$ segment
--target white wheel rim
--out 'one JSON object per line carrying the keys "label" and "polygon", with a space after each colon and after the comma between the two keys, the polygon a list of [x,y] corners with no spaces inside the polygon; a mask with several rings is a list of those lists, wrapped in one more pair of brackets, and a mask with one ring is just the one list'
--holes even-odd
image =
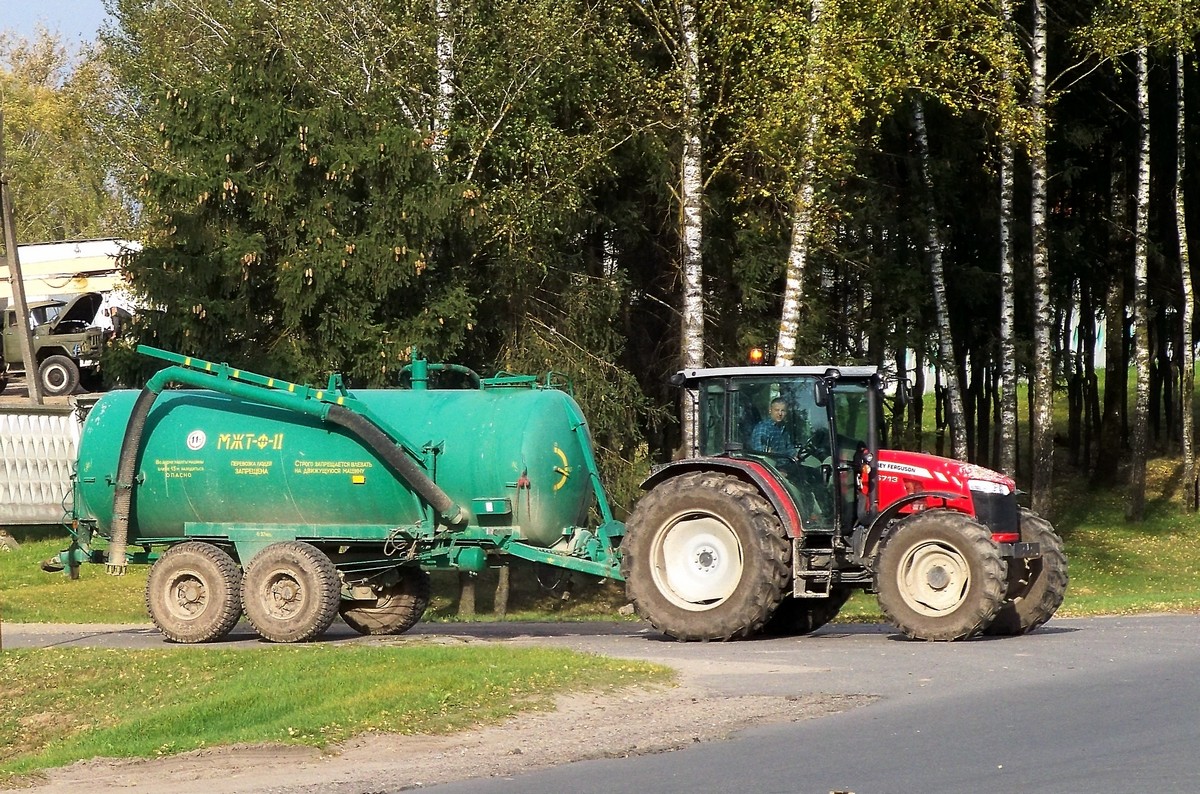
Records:
{"label": "white wheel rim", "polygon": [[177,572],[167,581],[162,602],[165,609],[174,619],[182,621],[191,621],[203,616],[209,606],[210,598],[207,581],[203,574],[193,569],[185,569]]}
{"label": "white wheel rim", "polygon": [[309,599],[309,595],[301,578],[296,572],[284,567],[273,569],[265,578],[261,595],[264,610],[275,620],[292,620],[304,610]]}
{"label": "white wheel rim", "polygon": [[970,569],[965,557],[953,546],[943,542],[929,541],[918,544],[907,550],[901,562],[898,585],[901,596],[909,607],[920,614],[930,616],[940,616],[952,612],[959,607],[965,598],[970,586]]}
{"label": "white wheel rim", "polygon": [[64,388],[68,381],[68,377],[66,369],[60,365],[53,365],[45,370],[43,374],[43,380],[49,391],[58,391]]}
{"label": "white wheel rim", "polygon": [[735,590],[742,577],[744,562],[742,546],[733,530],[721,520],[706,514],[685,513],[676,517],[656,536],[651,558],[653,579],[658,591],[675,606],[691,611],[703,611],[714,608],[726,600]]}

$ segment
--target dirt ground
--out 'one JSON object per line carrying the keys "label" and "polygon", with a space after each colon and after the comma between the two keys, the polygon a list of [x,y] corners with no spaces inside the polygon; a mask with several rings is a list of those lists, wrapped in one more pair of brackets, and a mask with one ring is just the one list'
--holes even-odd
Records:
{"label": "dirt ground", "polygon": [[680,669],[679,685],[562,696],[553,711],[526,713],[504,723],[446,736],[365,735],[328,750],[264,745],[212,748],[154,760],[93,759],[47,773],[47,782],[30,790],[36,792],[124,792],[135,794],[330,792],[349,794],[403,790],[470,778],[513,775],[578,760],[621,757],[672,751],[697,743],[721,740],[744,728],[815,718],[864,705],[875,698],[864,695],[817,695],[801,697],[716,696],[696,685],[694,677],[703,671],[684,668]]}
{"label": "dirt ground", "polygon": [[[30,405],[26,383],[23,375],[10,375],[6,385],[0,392],[0,405],[12,405],[25,406]],[[65,395],[57,397],[43,397],[43,405],[68,405],[71,396]],[[88,396],[88,392],[80,391],[77,396]]]}

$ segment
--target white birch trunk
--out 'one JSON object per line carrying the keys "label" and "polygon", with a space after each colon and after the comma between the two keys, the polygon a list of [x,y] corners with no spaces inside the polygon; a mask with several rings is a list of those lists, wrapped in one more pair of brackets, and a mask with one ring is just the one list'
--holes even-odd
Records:
{"label": "white birch trunk", "polygon": [[[681,3],[682,80],[685,97],[682,128],[683,148],[681,167],[681,225],[682,295],[681,318],[682,363],[684,368],[704,367],[704,312],[702,256],[702,145],[700,125],[700,100],[698,38],[695,6],[688,0]],[[697,404],[694,395],[687,395],[681,407],[682,449],[688,456],[697,454],[695,433]]]}
{"label": "white birch trunk", "polygon": [[914,117],[921,174],[925,189],[926,239],[926,250],[930,266],[938,334],[940,365],[945,377],[951,435],[952,456],[961,460],[966,460],[968,452],[963,402],[955,357],[953,352],[952,335],[950,328],[943,263],[943,244],[935,215],[933,184],[930,169],[930,156],[927,131],[922,102],[914,103]]}
{"label": "white birch trunk", "polygon": [[1139,522],[1144,518],[1146,475],[1150,368],[1147,277],[1148,279],[1148,227],[1150,162],[1149,127],[1148,50],[1143,46],[1137,52],[1137,100],[1139,131],[1135,232],[1134,292],[1133,299],[1134,334],[1134,355],[1136,374],[1136,391],[1134,415],[1131,424],[1131,465],[1130,492],[1127,502],[1126,519]]}
{"label": "white birch trunk", "polygon": [[[431,126],[432,139],[431,148],[435,155],[442,155],[446,146],[450,120],[454,102],[454,41],[451,20],[451,0],[434,0],[437,32],[436,53],[438,86]],[[441,166],[441,157],[434,160]]]}
{"label": "white birch trunk", "polygon": [[[801,310],[803,306],[803,286],[808,262],[812,220],[812,207],[814,196],[814,179],[813,150],[820,118],[819,113],[813,112],[808,119],[799,168],[800,185],[793,216],[791,239],[785,271],[785,280],[778,337],[776,342],[775,363],[784,367],[794,364]],[[819,66],[823,0],[812,0],[810,22],[812,33],[808,50],[806,74],[813,80]],[[816,91],[809,91],[809,101],[814,101]]]}
{"label": "white birch trunk", "polygon": [[[1004,129],[1001,134],[1000,169],[999,175],[1000,189],[1000,271],[1001,277],[1000,330],[1001,386],[999,440],[999,468],[1006,474],[1014,477],[1016,473],[1017,409],[1017,383],[1015,337],[1015,295],[1014,256],[1011,242],[1014,198],[1014,151],[1008,131]],[[1012,26],[1012,13],[1008,0],[1001,0],[1000,11],[1005,30]],[[1006,69],[1004,75],[1006,85],[1011,79],[1011,73]]]}
{"label": "white birch trunk", "polygon": [[1185,65],[1183,51],[1178,49],[1175,60],[1176,84],[1176,150],[1177,158],[1174,194],[1183,304],[1182,309],[1183,341],[1182,348],[1182,452],[1184,460],[1184,488],[1185,506],[1188,511],[1196,511],[1198,502],[1193,417],[1195,357],[1193,332],[1194,310],[1194,293],[1190,270],[1190,258],[1182,181],[1186,163]]}
{"label": "white birch trunk", "polygon": [[1031,210],[1034,314],[1031,449],[1032,493],[1031,505],[1034,511],[1048,518],[1052,505],[1053,459],[1053,371],[1052,348],[1053,307],[1051,303],[1046,216],[1047,195],[1046,116],[1046,73],[1047,65],[1046,14],[1044,0],[1034,0],[1033,13],[1031,76],[1031,108],[1033,115],[1035,142],[1030,153],[1031,167]]}

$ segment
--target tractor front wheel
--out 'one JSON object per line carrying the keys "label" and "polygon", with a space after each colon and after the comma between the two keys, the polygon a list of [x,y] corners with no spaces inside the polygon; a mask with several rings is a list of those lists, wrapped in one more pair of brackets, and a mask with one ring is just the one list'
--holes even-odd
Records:
{"label": "tractor front wheel", "polygon": [[217,640],[227,635],[241,616],[241,570],[226,552],[211,544],[195,541],[186,541],[170,547],[152,566],[147,582],[145,598],[149,614],[161,633],[170,640],[179,643],[201,643]]}
{"label": "tractor front wheel", "polygon": [[758,631],[780,602],[789,577],[790,545],[771,506],[754,487],[729,475],[696,471],[662,482],[640,501],[630,517],[622,544],[622,568],[627,594],[639,614],[664,633],[678,640],[725,640],[748,636]]}
{"label": "tractor front wheel", "polygon": [[1005,601],[993,621],[983,630],[986,635],[1009,636],[1024,634],[1034,630],[1048,621],[1062,604],[1068,582],[1068,567],[1062,541],[1049,522],[1029,510],[1021,510],[1020,522],[1022,541],[1039,543],[1041,554],[1039,558],[1010,561],[1008,568],[1008,586]]}
{"label": "tractor front wheel", "polygon": [[877,557],[876,584],[879,605],[890,621],[909,637],[937,641],[949,641],[967,638],[978,633],[993,620],[1004,600],[1006,565],[988,529],[967,515],[946,508],[914,514],[900,522],[885,539]]}
{"label": "tractor front wheel", "polygon": [[401,579],[397,582],[382,586],[378,590],[378,598],[374,601],[342,601],[339,612],[344,620],[353,630],[365,635],[401,634],[413,627],[420,619],[429,604],[431,589],[429,573],[418,569],[401,571]]}
{"label": "tractor front wheel", "polygon": [[246,569],[243,581],[243,601],[246,615],[260,636],[269,641],[287,643],[308,641],[322,635],[335,619],[340,602],[340,583],[336,568],[328,556],[310,544],[296,541],[273,543],[253,557]]}

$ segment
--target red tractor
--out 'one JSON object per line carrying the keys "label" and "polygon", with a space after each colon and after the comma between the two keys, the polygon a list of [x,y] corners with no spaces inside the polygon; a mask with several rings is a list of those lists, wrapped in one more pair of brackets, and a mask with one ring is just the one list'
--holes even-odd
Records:
{"label": "red tractor", "polygon": [[1069,577],[1062,541],[1048,522],[1018,505],[1014,480],[990,469],[936,456],[878,448],[878,419],[882,414],[882,380],[875,367],[794,367],[699,368],[678,373],[672,382],[696,393],[698,401],[696,436],[700,456],[658,467],[642,486],[648,491],[631,514],[621,549],[628,594],[639,614],[666,634],[680,640],[727,640],[761,633],[805,634],[831,621],[856,587],[875,593],[883,613],[907,636],[926,640],[953,641],[978,634],[1013,635],[1029,632],[1049,620],[1062,602]]}

